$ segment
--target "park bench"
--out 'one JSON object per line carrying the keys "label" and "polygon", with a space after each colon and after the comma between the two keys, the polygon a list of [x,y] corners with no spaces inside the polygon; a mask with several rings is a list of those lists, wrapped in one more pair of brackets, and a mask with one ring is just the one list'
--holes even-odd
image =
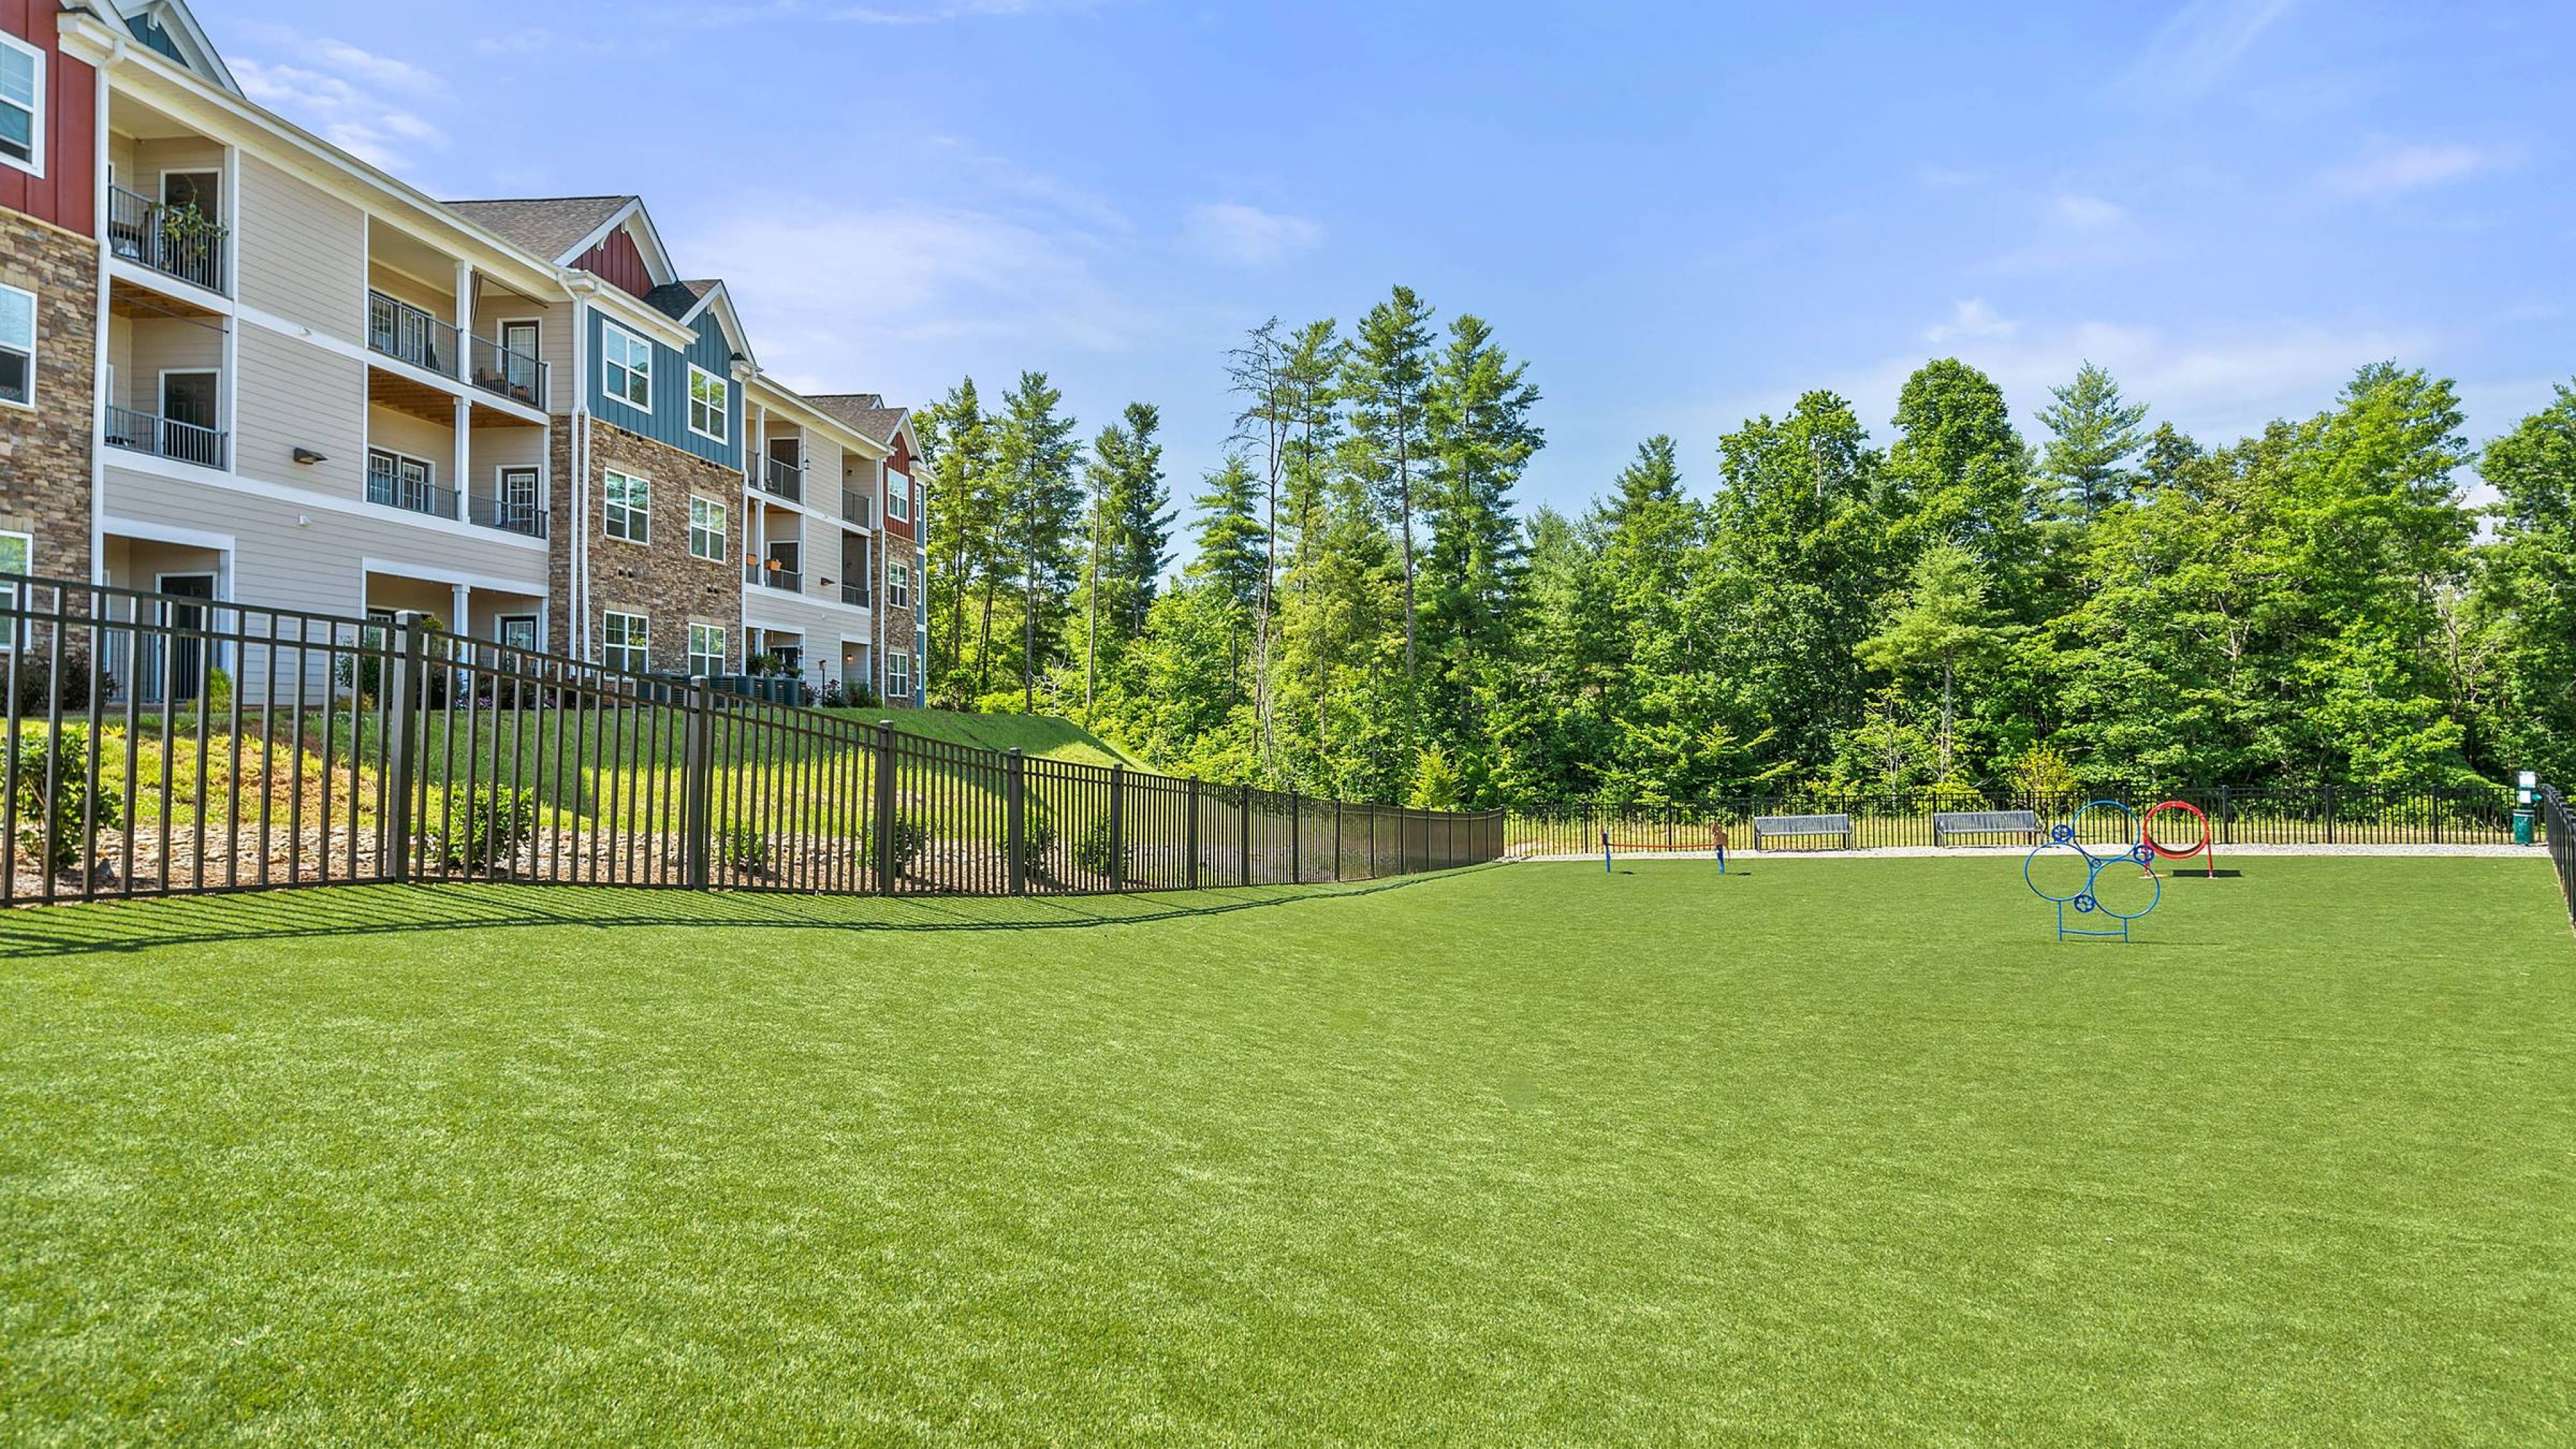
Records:
{"label": "park bench", "polygon": [[1996,810],[1988,811],[1936,812],[1933,818],[1935,847],[1948,845],[1950,836],[1997,835],[2015,835],[2035,842],[2042,830],[2035,810]]}
{"label": "park bench", "polygon": [[1758,816],[1753,821],[1754,849],[1763,850],[1771,840],[1835,836],[1840,838],[1844,848],[1851,848],[1852,820],[1849,814],[1804,815]]}

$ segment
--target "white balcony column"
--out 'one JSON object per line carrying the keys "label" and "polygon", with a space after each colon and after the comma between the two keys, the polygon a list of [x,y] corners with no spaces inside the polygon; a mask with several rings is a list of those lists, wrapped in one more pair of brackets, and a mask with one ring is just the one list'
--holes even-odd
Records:
{"label": "white balcony column", "polygon": [[448,622],[448,632],[462,636],[470,636],[472,632],[470,609],[470,586],[460,583],[451,585],[451,610]]}
{"label": "white balcony column", "polygon": [[460,521],[470,521],[472,404],[461,397],[451,400],[454,437],[452,484],[457,496],[457,516]]}
{"label": "white balcony column", "polygon": [[470,340],[474,334],[475,318],[474,298],[475,272],[470,263],[459,261],[455,269],[455,324],[458,330],[461,374],[471,380]]}

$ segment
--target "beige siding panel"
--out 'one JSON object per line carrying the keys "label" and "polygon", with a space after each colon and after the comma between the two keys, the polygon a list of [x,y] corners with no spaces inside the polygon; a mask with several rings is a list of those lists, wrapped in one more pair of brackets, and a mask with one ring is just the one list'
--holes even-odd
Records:
{"label": "beige siding panel", "polygon": [[548,435],[546,429],[524,426],[475,428],[472,433],[470,446],[477,491],[483,491],[494,479],[496,469],[506,466],[536,466],[542,468],[548,463]]}
{"label": "beige siding panel", "polygon": [[379,406],[370,406],[367,412],[368,426],[367,446],[371,449],[382,449],[430,463],[433,483],[438,487],[455,488],[455,431],[411,415]]}
{"label": "beige siding panel", "polygon": [[160,373],[173,370],[220,370],[224,351],[222,334],[213,328],[175,319],[160,318],[134,322],[129,332],[125,356],[119,369],[120,384],[144,411],[159,412]]}
{"label": "beige siding panel", "polygon": [[365,216],[358,208],[332,197],[299,178],[255,157],[245,157],[242,164],[238,277],[242,303],[351,342],[364,341]]}
{"label": "beige siding panel", "polygon": [[[245,476],[354,499],[361,496],[364,473],[362,425],[366,384],[364,364],[299,339],[246,323],[239,329],[236,470]],[[298,446],[323,454],[325,462],[297,465],[291,456]]]}
{"label": "beige siding panel", "polygon": [[120,186],[156,201],[161,198],[161,176],[169,172],[223,172],[226,164],[225,148],[219,143],[198,138],[170,138],[135,142],[132,155],[130,180],[125,165],[119,164]]}
{"label": "beige siding panel", "polygon": [[453,322],[456,308],[452,289],[434,286],[405,272],[398,271],[380,263],[370,263],[366,269],[366,281],[369,288],[421,309],[441,321]]}
{"label": "beige siding panel", "polygon": [[755,588],[746,591],[745,620],[749,627],[799,632],[802,636],[806,661],[805,677],[809,683],[815,679],[814,666],[821,665],[827,678],[839,678],[842,639],[865,640],[871,636],[871,621],[869,612],[821,602],[812,596],[789,595],[780,591]]}

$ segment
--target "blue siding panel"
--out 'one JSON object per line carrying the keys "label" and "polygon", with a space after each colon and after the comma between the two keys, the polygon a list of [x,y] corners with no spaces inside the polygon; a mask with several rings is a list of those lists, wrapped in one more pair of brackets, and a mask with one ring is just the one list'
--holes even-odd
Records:
{"label": "blue siding panel", "polygon": [[[731,380],[731,355],[736,349],[713,308],[701,314],[696,325],[697,341],[684,353],[653,341],[652,409],[649,415],[604,391],[605,368],[598,363],[608,321],[600,310],[587,308],[592,375],[584,381],[591,412],[598,418],[738,472],[742,466],[743,400],[741,388]],[[726,441],[718,444],[688,427],[688,367],[693,363],[727,382],[730,398]]]}

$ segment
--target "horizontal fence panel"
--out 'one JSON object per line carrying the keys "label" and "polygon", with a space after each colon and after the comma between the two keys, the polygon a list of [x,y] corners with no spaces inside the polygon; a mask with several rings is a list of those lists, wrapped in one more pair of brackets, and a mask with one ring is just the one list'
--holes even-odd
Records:
{"label": "horizontal fence panel", "polygon": [[348,883],[484,881],[881,895],[1083,894],[1367,879],[1500,858],[1507,838],[1501,814],[1401,811],[986,750],[902,734],[889,723],[747,695],[715,682],[646,675],[440,632],[413,617],[391,622],[0,574],[0,620],[9,631],[4,811],[16,866],[0,880],[0,905]]}

